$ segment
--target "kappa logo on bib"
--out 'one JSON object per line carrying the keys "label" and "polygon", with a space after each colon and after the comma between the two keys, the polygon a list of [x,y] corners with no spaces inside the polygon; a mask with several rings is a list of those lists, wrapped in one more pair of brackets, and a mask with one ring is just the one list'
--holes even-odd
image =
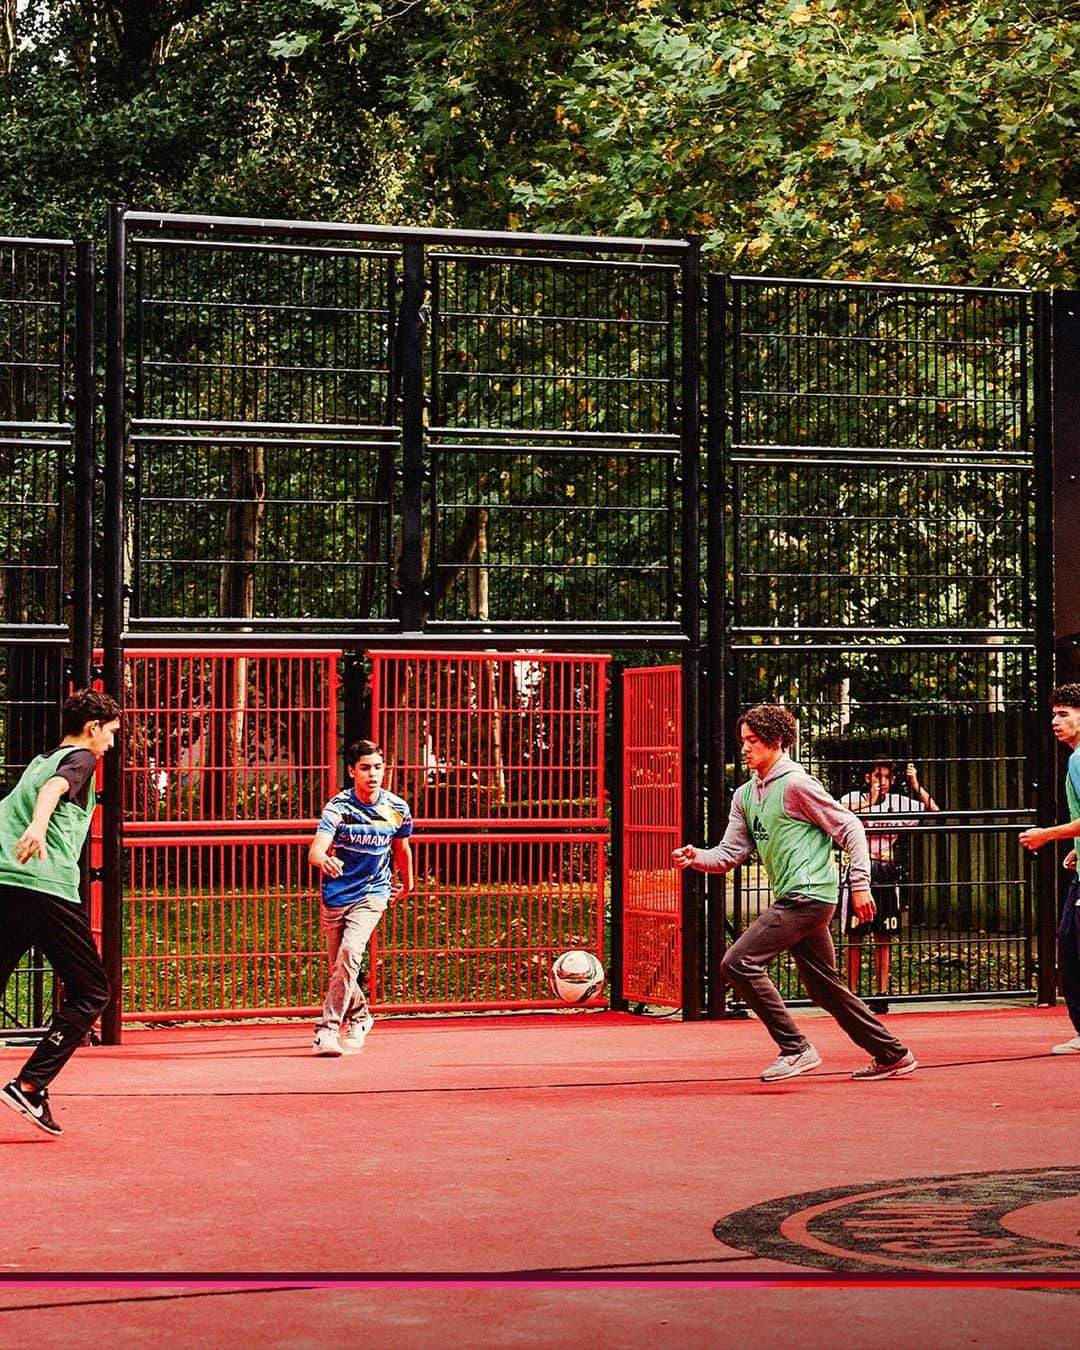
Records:
{"label": "kappa logo on bib", "polygon": [[984,1172],[866,1184],[792,1196],[746,1209],[718,1220],[713,1229],[717,1240],[755,1256],[832,1271],[865,1272],[874,1269],[994,1271],[1076,1271],[1080,1266],[1080,1166],[1012,1171]]}

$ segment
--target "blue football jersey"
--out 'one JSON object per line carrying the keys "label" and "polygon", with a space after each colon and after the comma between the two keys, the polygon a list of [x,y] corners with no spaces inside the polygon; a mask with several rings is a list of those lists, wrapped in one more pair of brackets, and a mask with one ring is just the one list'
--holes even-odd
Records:
{"label": "blue football jersey", "polygon": [[414,829],[409,806],[403,799],[383,788],[373,803],[361,802],[351,786],[339,793],[325,805],[317,831],[333,835],[333,853],[342,861],[343,871],[340,877],[322,876],[322,899],[327,906],[343,906],[362,900],[389,901],[392,881],[391,844],[394,839],[410,837]]}

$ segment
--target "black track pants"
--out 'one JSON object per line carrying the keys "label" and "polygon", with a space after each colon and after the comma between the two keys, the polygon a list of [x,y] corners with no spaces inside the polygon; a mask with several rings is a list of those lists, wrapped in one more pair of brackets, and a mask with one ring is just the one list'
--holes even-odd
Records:
{"label": "black track pants", "polygon": [[18,1075],[38,1089],[47,1086],[65,1065],[108,1002],[110,992],[108,980],[81,906],[25,888],[0,885],[0,994],[25,951],[36,946],[44,952],[63,987],[62,1005],[53,1017],[41,1041]]}

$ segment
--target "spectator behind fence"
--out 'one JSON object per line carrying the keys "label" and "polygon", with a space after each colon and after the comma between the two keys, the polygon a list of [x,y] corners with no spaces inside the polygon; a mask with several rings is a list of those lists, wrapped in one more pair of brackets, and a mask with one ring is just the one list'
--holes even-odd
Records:
{"label": "spectator behind fence", "polygon": [[861,920],[850,903],[850,878],[847,869],[841,885],[841,933],[848,937],[847,974],[849,985],[858,993],[863,935],[873,935],[876,997],[868,1002],[872,1012],[887,1012],[892,942],[899,931],[901,915],[900,885],[905,876],[897,851],[899,831],[917,823],[913,816],[925,811],[935,812],[940,809],[928,791],[920,784],[916,765],[908,761],[905,773],[910,795],[894,793],[895,765],[891,759],[883,758],[873,761],[864,777],[864,789],[844,794],[840,803],[858,815],[875,817],[864,821],[870,858],[870,887],[877,911],[869,921]]}

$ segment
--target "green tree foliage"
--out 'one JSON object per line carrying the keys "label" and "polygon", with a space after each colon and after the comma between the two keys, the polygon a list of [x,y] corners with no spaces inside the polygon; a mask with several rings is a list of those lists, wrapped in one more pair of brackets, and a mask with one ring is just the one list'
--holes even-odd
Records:
{"label": "green tree foliage", "polygon": [[30,1],[3,42],[8,74],[0,78],[0,151],[8,168],[7,228],[71,232],[98,223],[108,199],[146,207],[273,216],[412,221],[638,235],[698,232],[719,267],[822,275],[1011,284],[1075,284],[1078,229],[1075,130],[1080,98],[1080,15],[1073,0],[1053,0],[1036,12],[1023,0],[872,4],[865,0],[638,0],[634,3],[513,0],[259,0],[114,0],[109,4]]}
{"label": "green tree foliage", "polygon": [[637,4],[536,4],[504,0],[480,6],[468,0],[319,0],[323,14],[334,13],[341,29],[328,48],[319,31],[288,31],[277,44],[281,54],[328,55],[348,43],[388,104],[398,109],[426,172],[425,205],[456,223],[641,235],[699,232],[719,265],[829,275],[1032,284],[1074,282],[1077,233],[1074,139],[1080,92],[1076,58],[1080,16],[1071,0],[1034,10],[1023,0],[871,4],[864,0],[769,0],[754,6],[722,0],[637,0]]}
{"label": "green tree foliage", "polygon": [[318,5],[270,0],[238,5],[229,0],[116,0],[111,4],[32,2],[18,18],[18,46],[7,78],[0,78],[0,155],[6,167],[5,233],[101,233],[107,202],[121,200],[139,208],[276,217],[382,220],[407,218],[406,187],[412,170],[408,150],[395,119],[374,107],[364,69],[330,44],[319,63],[284,63],[269,50],[276,34],[307,11],[315,23],[325,16]]}
{"label": "green tree foliage", "polygon": [[673,0],[640,0],[622,24],[586,28],[572,69],[553,84],[555,133],[515,184],[515,200],[538,223],[628,233],[701,232],[717,265],[809,274],[966,282],[1075,284],[1077,229],[1075,136],[1080,94],[1076,57],[1080,20],[1075,5],[1060,2],[1035,11],[1022,0],[926,5],[770,0],[752,17],[709,2],[690,8]]}

